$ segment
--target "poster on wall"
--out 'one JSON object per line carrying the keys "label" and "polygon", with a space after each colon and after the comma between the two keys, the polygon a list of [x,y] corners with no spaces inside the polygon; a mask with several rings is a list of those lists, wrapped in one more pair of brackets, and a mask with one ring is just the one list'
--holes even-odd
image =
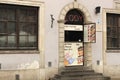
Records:
{"label": "poster on wall", "polygon": [[84,61],[83,56],[83,43],[74,43],[66,42],[64,45],[64,65],[67,66],[79,65],[83,65],[83,59]]}
{"label": "poster on wall", "polygon": [[96,27],[95,23],[90,23],[92,24],[85,24],[84,27],[84,42],[96,42]]}

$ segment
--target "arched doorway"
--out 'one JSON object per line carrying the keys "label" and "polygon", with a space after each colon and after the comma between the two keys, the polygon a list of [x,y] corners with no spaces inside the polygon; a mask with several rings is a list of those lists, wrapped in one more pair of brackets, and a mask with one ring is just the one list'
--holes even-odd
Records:
{"label": "arched doorway", "polygon": [[83,65],[84,63],[84,41],[83,43],[84,39],[84,28],[83,30],[84,26],[83,28],[84,24],[84,16],[82,12],[80,10],[76,9],[72,9],[68,11],[65,17],[64,30],[64,65],[67,66]]}
{"label": "arched doorway", "polygon": [[[65,31],[65,25],[71,24],[74,25],[82,25],[84,23],[91,23],[91,17],[88,11],[84,6],[80,4],[75,1],[75,2],[69,4],[64,7],[60,13],[59,20],[58,19],[59,33],[59,68],[61,68],[65,66],[64,63],[64,45],[65,35],[64,37]],[[91,67],[92,65],[92,60],[91,47],[91,43],[85,43],[84,46],[85,51],[84,52],[84,66],[88,66]],[[73,12],[76,11],[80,14],[79,15],[83,16],[81,20],[81,23],[77,22],[78,21],[74,22],[70,22],[73,20],[71,20],[68,22],[67,23],[66,18],[70,18],[67,20],[71,19],[72,15],[68,16],[70,17],[66,16],[67,15],[71,13],[71,9]],[[75,16],[73,19],[76,18]]]}

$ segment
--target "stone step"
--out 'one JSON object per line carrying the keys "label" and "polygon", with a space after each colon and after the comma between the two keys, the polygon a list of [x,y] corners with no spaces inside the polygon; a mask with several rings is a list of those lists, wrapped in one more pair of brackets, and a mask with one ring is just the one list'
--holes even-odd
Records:
{"label": "stone step", "polygon": [[55,79],[58,80],[111,80],[105,77],[93,77],[95,78],[91,77],[82,77],[80,78],[74,78],[76,79],[72,78],[70,78],[66,79],[68,78],[64,79]]}
{"label": "stone step", "polygon": [[59,80],[104,80],[104,77],[102,76],[93,76],[95,77],[91,76],[81,76],[77,77],[61,77],[61,79]]}
{"label": "stone step", "polygon": [[[96,79],[96,78],[103,78],[103,75],[99,73],[92,73],[92,74],[77,74],[77,75],[75,74],[75,75],[74,74],[66,74],[66,75],[56,75],[56,77],[54,77],[59,80],[60,79],[60,80],[69,80],[69,79],[72,79],[72,80],[84,79],[84,78],[88,78],[88,79],[91,78],[94,79],[95,78]],[[88,78],[88,77],[90,77]],[[102,80],[103,80],[103,79]]]}
{"label": "stone step", "polygon": [[69,74],[64,74],[61,76],[85,76],[89,75],[90,76],[95,76],[93,75],[98,76],[103,74],[99,73],[67,73]]}
{"label": "stone step", "polygon": [[63,75],[64,75],[68,74],[66,75],[71,74],[75,75],[80,74],[91,74],[95,73],[94,70],[83,70],[85,71],[81,70],[65,70],[60,73]]}
{"label": "stone step", "polygon": [[66,70],[92,70],[88,67],[78,66],[67,66],[63,69]]}
{"label": "stone step", "polygon": [[111,80],[110,77],[82,77],[78,78],[63,78],[65,79],[61,78],[52,78],[49,80]]}
{"label": "stone step", "polygon": [[[60,76],[59,74],[59,77],[55,77],[50,79],[51,80],[111,80],[110,77],[105,77],[101,75],[102,76],[94,76],[96,75],[92,76],[88,75],[89,76],[85,75],[87,76],[73,76],[75,77],[71,76]],[[58,76],[58,75],[57,74],[57,76]]]}
{"label": "stone step", "polygon": [[91,77],[83,77],[79,78],[63,78],[59,80],[104,80],[104,78],[102,77],[93,77],[95,78]]}
{"label": "stone step", "polygon": [[109,77],[105,77],[101,74],[103,73],[99,73],[93,72],[95,71],[90,69],[90,68],[82,66],[66,66],[61,72],[60,74],[56,74],[53,79],[52,77],[50,80],[110,80],[110,78]]}
{"label": "stone step", "polygon": [[90,74],[76,74],[78,75],[74,74],[76,75],[72,74],[60,75],[62,77],[100,77],[104,76],[100,73],[92,73]]}

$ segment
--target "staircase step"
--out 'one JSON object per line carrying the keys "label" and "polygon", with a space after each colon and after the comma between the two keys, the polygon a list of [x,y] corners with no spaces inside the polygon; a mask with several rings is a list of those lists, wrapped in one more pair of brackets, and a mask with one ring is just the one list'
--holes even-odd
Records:
{"label": "staircase step", "polygon": [[93,71],[95,70],[87,69],[89,70],[85,69],[81,69],[77,68],[79,69],[63,69],[62,71],[70,72],[73,71],[82,71],[80,72],[85,71]]}
{"label": "staircase step", "polygon": [[77,66],[67,66],[63,69],[68,70],[90,70],[90,68],[89,67]]}
{"label": "staircase step", "polygon": [[55,77],[49,80],[111,80],[110,77],[105,77],[101,74],[103,73],[99,73],[93,72],[95,71],[90,69],[90,68],[82,66],[66,66],[61,72],[60,74],[57,74],[54,76]]}
{"label": "staircase step", "polygon": [[95,77],[91,76],[82,76],[80,77],[61,77],[61,80],[104,80],[104,77],[102,76],[93,76]]}
{"label": "staircase step", "polygon": [[61,76],[72,76],[70,77],[75,76],[89,76],[87,75],[91,76],[95,76],[93,75],[98,76],[103,75],[100,73],[67,73],[69,74],[64,74]]}
{"label": "staircase step", "polygon": [[110,78],[108,77],[83,77],[75,78],[67,77],[69,78],[64,78],[60,77],[62,78],[53,78],[49,80],[110,80]]}
{"label": "staircase step", "polygon": [[100,73],[93,73],[91,74],[76,74],[78,75],[74,74],[76,75],[72,74],[64,75],[59,75],[62,77],[84,77],[82,76],[86,77],[90,77],[89,76],[95,77],[98,76],[99,77],[104,76]]}
{"label": "staircase step", "polygon": [[61,72],[62,75],[71,74],[77,75],[78,74],[88,74],[95,73],[94,70],[83,70],[85,71],[81,70],[82,71],[78,70],[65,70]]}

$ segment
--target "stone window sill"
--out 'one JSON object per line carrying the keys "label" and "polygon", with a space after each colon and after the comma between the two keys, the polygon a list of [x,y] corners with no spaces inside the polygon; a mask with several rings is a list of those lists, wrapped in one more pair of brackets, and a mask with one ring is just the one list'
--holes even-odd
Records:
{"label": "stone window sill", "polygon": [[12,51],[0,51],[0,54],[39,54],[40,52],[41,51],[33,50],[24,50],[20,51],[14,50]]}
{"label": "stone window sill", "polygon": [[120,50],[106,50],[107,53],[120,53]]}

